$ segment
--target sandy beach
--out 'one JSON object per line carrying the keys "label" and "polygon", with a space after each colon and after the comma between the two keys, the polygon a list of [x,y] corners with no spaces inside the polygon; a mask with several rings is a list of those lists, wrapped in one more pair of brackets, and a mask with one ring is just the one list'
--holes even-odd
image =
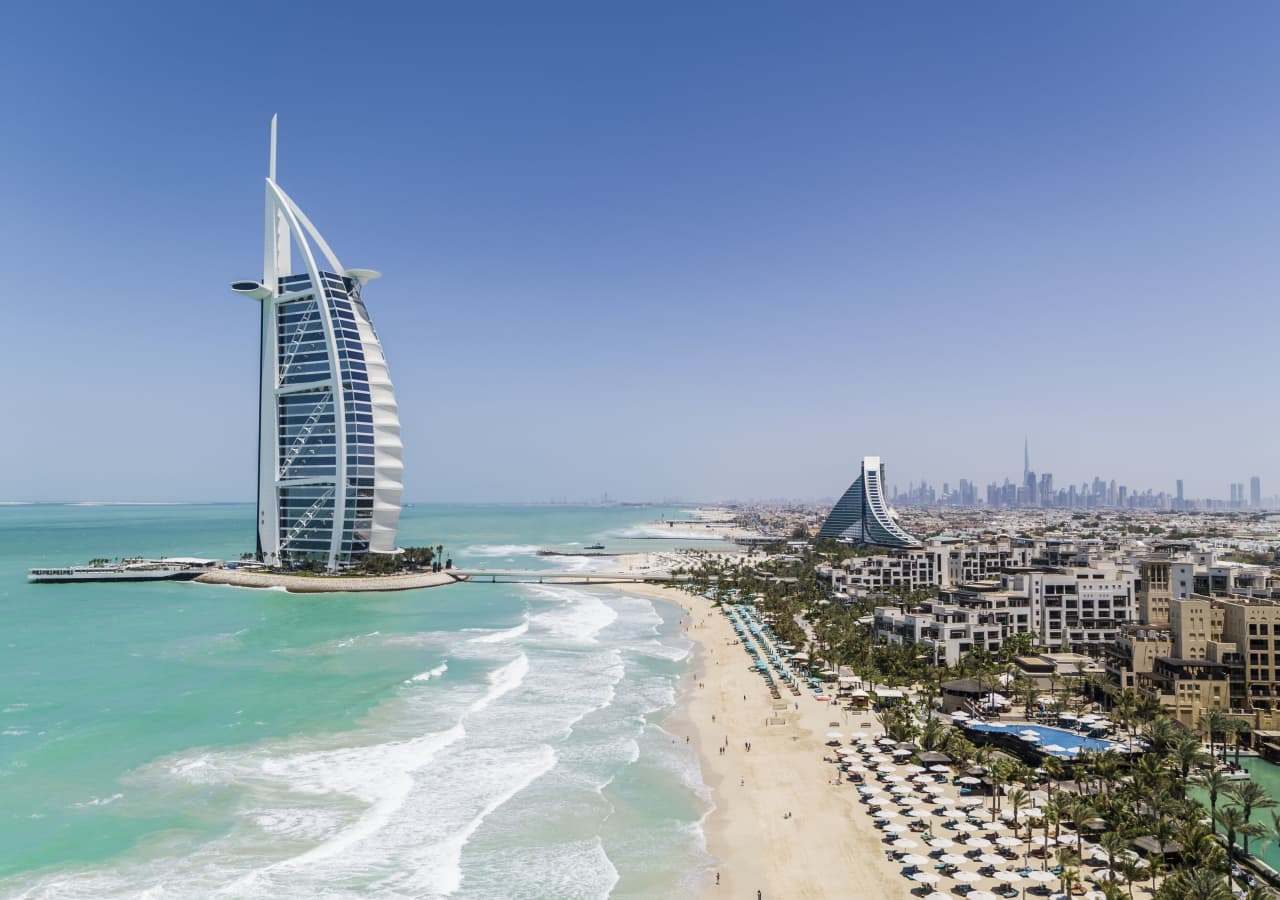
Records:
{"label": "sandy beach", "polygon": [[823,762],[825,734],[833,721],[846,733],[874,730],[872,716],[834,712],[808,694],[799,697],[783,692],[785,709],[777,709],[761,678],[748,669],[749,658],[725,617],[706,600],[675,589],[646,585],[628,585],[620,588],[665,600],[686,609],[685,631],[697,645],[695,670],[688,676],[683,705],[664,726],[676,736],[687,735],[697,744],[704,778],[713,793],[715,807],[706,820],[707,848],[717,861],[702,891],[706,897],[760,898],[907,898],[910,885],[884,855],[880,834],[858,805],[853,784],[832,784],[832,766]]}

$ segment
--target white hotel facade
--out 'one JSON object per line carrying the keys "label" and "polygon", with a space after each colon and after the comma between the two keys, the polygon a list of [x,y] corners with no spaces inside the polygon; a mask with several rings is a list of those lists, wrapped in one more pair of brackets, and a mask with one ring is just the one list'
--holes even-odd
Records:
{"label": "white hotel facade", "polygon": [[[380,274],[372,270],[345,268],[315,226],[276,182],[276,121],[273,116],[265,203],[263,280],[237,281],[231,290],[260,302],[260,370],[257,525],[257,558],[264,563],[286,567],[319,566],[331,572],[360,563],[370,553],[397,553],[396,543],[401,506],[403,462],[398,409],[383,350],[362,297],[366,285]],[[292,259],[295,246],[302,265],[294,273]]]}

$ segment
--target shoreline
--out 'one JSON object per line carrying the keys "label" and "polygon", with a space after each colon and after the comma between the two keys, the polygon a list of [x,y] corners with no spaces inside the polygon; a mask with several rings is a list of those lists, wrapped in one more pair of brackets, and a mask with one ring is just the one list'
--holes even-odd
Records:
{"label": "shoreline", "polygon": [[786,710],[776,708],[761,679],[748,669],[748,659],[725,616],[704,599],[673,588],[644,584],[613,585],[613,588],[670,603],[683,610],[682,631],[695,644],[692,668],[682,680],[680,698],[663,727],[675,734],[688,734],[698,756],[703,780],[710,791],[713,806],[704,819],[705,846],[714,863],[697,881],[699,897],[749,898],[759,891],[763,900],[789,898],[846,898],[852,895],[907,900],[910,885],[886,857],[879,834],[857,807],[856,792],[851,784],[833,785],[822,742],[829,720],[842,719],[842,730],[860,729],[864,721],[874,726],[874,716],[833,712],[806,693],[799,698],[784,693]]}
{"label": "shoreline", "polygon": [[466,579],[455,577],[448,572],[433,573],[425,572],[400,575],[370,576],[308,576],[216,569],[202,574],[191,580],[195,583],[233,586],[258,589],[283,588],[291,593],[322,593],[396,591],[436,587],[456,583]]}

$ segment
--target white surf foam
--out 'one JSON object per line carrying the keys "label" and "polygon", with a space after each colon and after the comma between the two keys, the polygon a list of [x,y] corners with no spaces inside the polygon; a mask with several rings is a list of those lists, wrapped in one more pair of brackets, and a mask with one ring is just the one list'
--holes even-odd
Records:
{"label": "white surf foam", "polygon": [[557,757],[552,747],[544,744],[537,748],[536,754],[523,771],[500,792],[489,799],[478,813],[457,830],[444,839],[425,848],[418,857],[418,867],[406,886],[412,894],[425,893],[430,896],[450,896],[460,888],[463,880],[462,853],[474,834],[491,814],[556,766]]}
{"label": "white surf foam", "polygon": [[447,662],[444,662],[439,665],[431,669],[413,676],[404,683],[426,682],[434,678],[438,678],[445,674],[448,668]]}
{"label": "white surf foam", "polygon": [[520,624],[511,628],[486,634],[469,639],[469,643],[487,644],[508,642],[528,632],[529,623],[527,619]]}
{"label": "white surf foam", "polygon": [[512,661],[492,672],[487,676],[490,686],[488,690],[471,708],[468,713],[474,712],[486,707],[496,700],[518,687],[523,681],[529,670],[529,658],[523,653]]}
{"label": "white surf foam", "polygon": [[534,555],[542,548],[538,545],[516,544],[478,544],[465,547],[460,553],[467,555],[483,557],[508,557]]}
{"label": "white surf foam", "polygon": [[548,587],[544,585],[531,589],[537,594],[561,601],[559,606],[535,616],[532,621],[554,636],[578,642],[596,642],[597,635],[618,619],[618,613],[595,594],[585,591],[559,587]]}

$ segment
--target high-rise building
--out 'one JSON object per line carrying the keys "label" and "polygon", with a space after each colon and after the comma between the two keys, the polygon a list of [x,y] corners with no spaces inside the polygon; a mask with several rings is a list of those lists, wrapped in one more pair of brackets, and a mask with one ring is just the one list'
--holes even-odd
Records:
{"label": "high-rise building", "polygon": [[[361,562],[369,553],[395,553],[402,492],[402,448],[397,406],[383,351],[361,295],[365,285],[380,274],[372,270],[344,268],[315,226],[276,182],[276,121],[273,116],[266,192],[263,281],[237,281],[231,290],[260,302],[260,365],[257,557],[268,564],[292,567],[317,565],[331,571]],[[302,258],[301,272],[292,272],[291,257],[294,245]]]}
{"label": "high-rise building", "polygon": [[862,459],[860,474],[832,509],[818,533],[818,537],[850,541],[857,543],[891,547],[919,547],[920,542],[900,527],[894,519],[884,495],[884,467],[879,457],[867,456]]}
{"label": "high-rise building", "polygon": [[1249,504],[1251,507],[1258,508],[1262,506],[1262,498],[1260,476],[1254,476],[1250,477],[1250,495]]}
{"label": "high-rise building", "polygon": [[1177,479],[1176,484],[1176,508],[1181,509],[1184,507],[1184,484],[1182,479]]}

